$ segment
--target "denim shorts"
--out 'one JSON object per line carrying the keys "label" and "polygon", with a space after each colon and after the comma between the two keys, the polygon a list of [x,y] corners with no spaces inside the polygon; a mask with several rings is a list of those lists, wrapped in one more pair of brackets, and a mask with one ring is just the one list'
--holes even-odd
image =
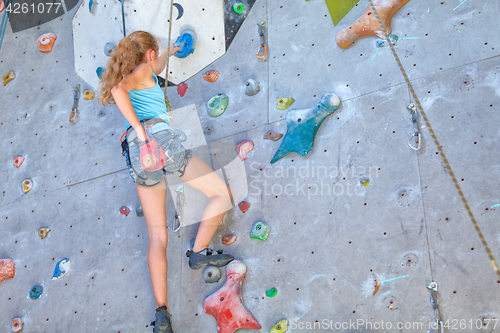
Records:
{"label": "denim shorts", "polygon": [[163,169],[152,172],[144,170],[140,161],[140,151],[137,143],[135,131],[131,128],[127,131],[128,151],[129,156],[125,156],[130,175],[133,179],[135,183],[144,186],[153,186],[159,184],[164,175],[172,174],[181,177],[184,175],[185,169],[192,156],[191,150],[187,149],[182,145],[178,136],[163,120],[155,119],[148,119],[141,122],[149,137],[153,137],[163,149],[167,158],[166,164]]}

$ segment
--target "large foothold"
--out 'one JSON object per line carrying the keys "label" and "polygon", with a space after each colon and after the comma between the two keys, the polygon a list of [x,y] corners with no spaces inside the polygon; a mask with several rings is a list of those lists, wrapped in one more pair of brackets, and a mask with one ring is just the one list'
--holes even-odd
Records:
{"label": "large foothold", "polygon": [[56,34],[50,33],[45,33],[47,34],[43,34],[36,39],[36,42],[38,47],[40,51],[44,53],[48,53],[52,51],[53,46],[57,38]]}
{"label": "large foothold", "polygon": [[316,134],[319,128],[326,117],[336,111],[340,105],[340,100],[338,96],[332,93],[328,93],[323,96],[318,105],[308,109],[298,110],[293,110],[288,113],[286,117],[287,127],[287,131],[277,151],[271,160],[271,164],[277,161],[293,151],[303,156],[307,155],[313,148]]}
{"label": "large foothold", "polygon": [[38,234],[41,239],[45,239],[46,238],[48,234],[51,230],[50,228],[41,228],[40,230],[39,228]]}
{"label": "large foothold", "polygon": [[14,318],[12,324],[12,331],[15,332],[21,332],[23,329],[24,322],[20,319],[22,318]]}
{"label": "large foothold", "polygon": [[111,56],[114,51],[116,47],[117,46],[113,43],[109,42],[105,44],[104,48],[104,52],[106,56]]}
{"label": "large foothold", "polygon": [[281,110],[285,110],[289,108],[294,102],[295,100],[291,97],[288,97],[284,98],[278,98],[278,100],[277,109]]}
{"label": "large foothold", "polygon": [[61,278],[66,275],[69,271],[71,266],[71,262],[68,258],[64,258],[57,263],[55,267],[53,275],[51,279],[52,280],[57,280]]}
{"label": "large foothold", "polygon": [[276,141],[282,138],[283,136],[283,134],[272,131],[267,131],[269,132],[266,132],[263,138],[266,139],[273,140],[271,141]]}
{"label": "large foothold", "polygon": [[188,87],[187,83],[183,82],[177,86],[177,91],[180,96],[180,97],[184,97],[185,93],[186,94]]}
{"label": "large foothold", "polygon": [[6,74],[2,77],[2,81],[3,85],[4,86],[11,81],[16,77],[14,72],[12,70]]}
{"label": "large foothold", "polygon": [[244,83],[245,93],[246,95],[251,96],[252,96],[258,93],[260,89],[258,84],[257,81],[256,81],[252,79],[247,79]]}
{"label": "large foothold", "polygon": [[14,277],[15,273],[15,263],[10,259],[0,259],[0,282]]}
{"label": "large foothold", "polygon": [[181,47],[181,50],[177,51],[174,55],[179,58],[184,58],[193,53],[195,49],[196,39],[197,39],[196,34],[193,30],[187,29],[181,32],[180,36],[179,36],[174,44],[175,47]]}
{"label": "large foothold", "polygon": [[207,111],[209,115],[213,117],[217,117],[221,115],[226,109],[228,105],[228,96],[224,94],[217,94],[210,99],[207,104]]}
{"label": "large foothold", "polygon": [[[373,12],[372,4],[368,4],[368,6],[360,17],[351,25],[338,32],[335,38],[337,45],[342,48],[346,48],[352,44],[359,37],[367,35],[375,35],[384,38],[383,32],[377,19]],[[390,21],[394,13],[410,0],[377,0],[374,5],[382,23],[388,35],[391,32]]]}
{"label": "large foothold", "polygon": [[85,90],[83,91],[84,99],[85,100],[93,100],[95,97],[95,92],[90,90]]}
{"label": "large foothold", "polygon": [[251,205],[250,203],[245,201],[241,201],[238,205],[238,206],[243,213],[245,213]]}
{"label": "large foothold", "polygon": [[221,272],[219,268],[213,265],[209,265],[204,268],[203,273],[203,278],[205,282],[210,283],[215,283],[219,281],[221,277]]}
{"label": "large foothold", "polygon": [[29,299],[35,300],[39,298],[42,294],[43,292],[43,287],[39,285],[35,285],[30,291],[29,297],[31,298]]}
{"label": "large foothold", "polygon": [[288,327],[289,323],[288,320],[284,319],[280,321],[270,330],[270,332],[268,333],[284,333],[288,331]]}
{"label": "large foothold", "polygon": [[247,271],[245,264],[237,259],[228,264],[226,273],[227,277],[224,284],[217,292],[206,298],[203,303],[203,307],[206,313],[213,315],[217,321],[219,333],[232,333],[241,328],[261,329],[261,325],[257,321],[250,311],[248,311],[243,304],[241,293],[242,283]]}
{"label": "large foothold", "polygon": [[233,10],[238,14],[242,14],[244,11],[244,4],[240,2],[237,2],[233,4]]}
{"label": "large foothold", "polygon": [[219,77],[220,74],[219,71],[215,70],[211,70],[209,71],[208,71],[203,74],[203,78],[207,81],[212,83],[216,81]]}
{"label": "large foothold", "polygon": [[15,156],[14,161],[14,166],[17,168],[19,168],[23,163],[25,159],[24,157],[20,156]]}
{"label": "large foothold", "polygon": [[266,296],[271,298],[272,297],[276,296],[278,291],[276,288],[272,288],[270,289],[265,292]]}
{"label": "large foothold", "polygon": [[251,238],[260,240],[264,241],[268,238],[270,231],[270,227],[264,222],[258,221],[253,224],[250,235]]}
{"label": "large foothold", "polygon": [[22,189],[23,193],[28,193],[33,187],[33,181],[31,179],[27,179],[22,182]]}
{"label": "large foothold", "polygon": [[120,213],[123,215],[128,216],[130,212],[130,209],[126,206],[122,206],[120,209]]}
{"label": "large foothold", "polygon": [[243,161],[247,159],[247,155],[246,154],[254,148],[254,143],[250,140],[239,141],[236,147],[236,151],[239,158]]}
{"label": "large foothold", "polygon": [[225,245],[229,245],[234,243],[237,239],[237,235],[227,235],[223,237],[222,238],[222,243]]}

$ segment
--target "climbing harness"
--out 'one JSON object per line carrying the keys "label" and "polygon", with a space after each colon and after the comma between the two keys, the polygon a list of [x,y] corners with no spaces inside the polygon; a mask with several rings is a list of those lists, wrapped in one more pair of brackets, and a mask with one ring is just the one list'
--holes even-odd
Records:
{"label": "climbing harness", "polygon": [[172,119],[173,115],[172,114],[172,105],[168,96],[167,95],[168,78],[169,74],[169,62],[170,54],[171,36],[172,28],[173,12],[174,0],[171,0],[170,10],[169,25],[169,31],[167,47],[167,53],[166,68],[165,79],[164,94],[165,102],[167,110],[167,114],[168,114],[170,119]]}
{"label": "climbing harness", "polygon": [[[418,151],[421,147],[421,138],[418,125],[418,115],[417,111],[416,106],[413,102],[406,108],[409,110],[410,114],[410,118],[413,124],[413,133],[409,140],[408,145],[411,149]],[[414,137],[415,139],[415,146],[413,143]]]}
{"label": "climbing harness", "polygon": [[266,22],[264,21],[260,22],[262,23],[258,23],[260,39],[261,45],[260,43],[259,49],[256,55],[259,59],[263,59],[266,57],[267,53],[267,47],[265,41],[265,34]]}
{"label": "climbing harness", "polygon": [[428,329],[427,333],[431,333],[434,331],[441,333],[443,333],[443,326],[440,320],[440,318],[438,308],[438,287],[437,282],[433,281],[426,287],[431,291],[430,300],[434,315],[434,320],[431,325],[432,329]]}
{"label": "climbing harness", "polygon": [[176,209],[172,223],[172,227],[174,232],[175,232],[179,231],[182,225],[181,216],[178,214],[180,214],[183,203],[184,197],[184,187],[181,185],[176,189],[177,195]]}
{"label": "climbing harness", "polygon": [[447,158],[430,123],[407,75],[398,56],[385,28],[382,23],[372,0],[369,0],[371,6],[379,24],[382,32],[390,47],[392,53],[408,86],[409,89],[422,116],[432,138],[441,157],[444,165],[451,178],[466,210],[480,240],[488,256],[492,266],[500,281],[500,272],[495,259],[474,216],[466,198],[449,163]]}
{"label": "climbing harness", "polygon": [[70,113],[69,121],[71,122],[75,119],[77,115],[77,111],[78,103],[80,92],[80,84],[78,83],[76,87],[74,89],[74,100],[73,107]]}

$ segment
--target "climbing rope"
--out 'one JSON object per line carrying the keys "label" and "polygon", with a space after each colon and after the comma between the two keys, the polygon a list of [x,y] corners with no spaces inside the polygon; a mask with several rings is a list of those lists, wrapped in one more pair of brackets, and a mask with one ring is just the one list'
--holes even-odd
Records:
{"label": "climbing rope", "polygon": [[167,49],[166,72],[165,77],[164,96],[167,109],[167,112],[170,118],[171,120],[172,118],[172,105],[168,96],[167,95],[168,78],[169,74],[169,62],[170,54],[171,34],[172,28],[173,10],[174,0],[171,0],[170,11],[169,26],[169,30],[167,48]]}
{"label": "climbing rope", "polygon": [[454,173],[442,148],[426,114],[419,100],[407,75],[385,28],[382,23],[374,5],[372,0],[369,1],[371,6],[383,33],[384,37],[389,45],[392,53],[406,82],[416,104],[422,116],[431,136],[442,159],[445,167],[451,178],[459,195],[466,210],[487,254],[495,272],[500,280],[500,272],[495,259],[476,220]]}

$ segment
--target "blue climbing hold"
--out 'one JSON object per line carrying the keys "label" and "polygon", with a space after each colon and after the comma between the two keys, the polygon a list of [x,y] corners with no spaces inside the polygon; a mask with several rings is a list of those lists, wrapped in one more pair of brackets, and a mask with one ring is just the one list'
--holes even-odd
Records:
{"label": "blue climbing hold", "polygon": [[30,299],[35,300],[39,298],[43,292],[43,287],[38,285],[35,285],[31,290],[29,295]]}
{"label": "blue climbing hold", "polygon": [[174,55],[178,58],[185,58],[189,55],[194,52],[197,36],[196,38],[196,34],[193,30],[187,29],[182,31],[180,36],[179,36],[174,44],[175,47],[181,47],[181,50],[177,51]]}
{"label": "blue climbing hold", "polygon": [[105,68],[102,67],[98,67],[96,71],[96,73],[99,79],[102,79],[103,71],[104,73]]}
{"label": "blue climbing hold", "polygon": [[89,12],[92,14],[94,14],[96,3],[97,5],[97,2],[93,0],[90,0],[89,3]]}

